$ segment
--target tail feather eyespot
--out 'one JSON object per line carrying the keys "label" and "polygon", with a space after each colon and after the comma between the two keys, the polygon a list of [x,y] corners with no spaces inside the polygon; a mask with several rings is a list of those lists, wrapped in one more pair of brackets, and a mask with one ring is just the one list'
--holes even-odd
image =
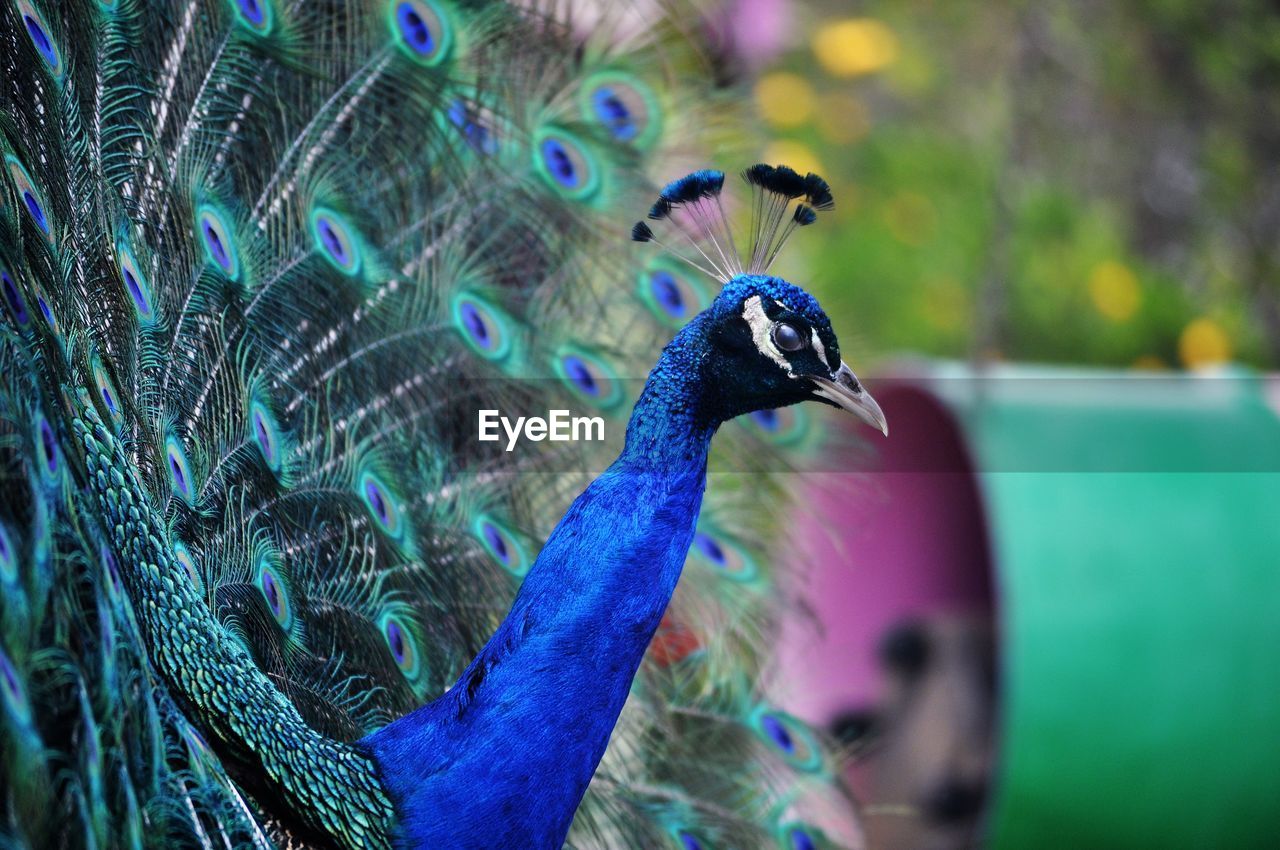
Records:
{"label": "tail feather eyespot", "polygon": [[401,617],[394,614],[385,614],[379,622],[381,633],[392,659],[409,683],[416,683],[420,680],[422,672],[422,656],[412,631]]}
{"label": "tail feather eyespot", "polygon": [[16,282],[8,270],[0,269],[0,286],[2,286],[4,299],[18,324],[23,327],[28,324],[31,319],[24,300]]}
{"label": "tail feather eyespot", "polygon": [[394,0],[389,6],[391,28],[396,41],[407,56],[419,65],[430,66],[440,64],[449,58],[453,42],[453,28],[449,18],[435,0]]}
{"label": "tail feather eyespot", "polygon": [[576,396],[600,409],[612,408],[618,404],[623,394],[620,380],[616,372],[602,357],[570,345],[561,350],[553,360],[553,367],[562,381]]}
{"label": "tail feather eyespot", "polygon": [[643,149],[653,144],[660,131],[661,113],[656,96],[646,84],[634,76],[615,70],[599,71],[587,79],[582,86],[582,109],[585,116],[603,127],[615,141]]}
{"label": "tail feather eyespot", "polygon": [[61,459],[59,447],[51,424],[45,416],[41,415],[37,417],[35,439],[41,472],[47,483],[57,480],[61,467]]}
{"label": "tail feather eyespot", "polygon": [[534,153],[536,170],[553,189],[568,200],[585,201],[591,199],[599,190],[601,183],[600,166],[597,159],[577,137],[565,131],[555,128],[544,128],[534,135]]}
{"label": "tail feather eyespot", "polygon": [[8,171],[16,192],[30,220],[37,228],[46,241],[50,241],[52,237],[48,206],[44,195],[22,163],[13,154],[6,154],[5,159]]}
{"label": "tail feather eyespot", "polygon": [[404,539],[406,530],[403,509],[398,499],[379,474],[372,471],[365,471],[358,478],[358,492],[371,516],[379,528],[391,538],[398,541]]}
{"label": "tail feather eyespot", "polygon": [[672,328],[678,328],[709,305],[710,299],[703,286],[676,263],[663,256],[646,268],[639,277],[638,293],[641,300],[662,324]]}
{"label": "tail feather eyespot", "polygon": [[492,156],[498,153],[504,133],[500,129],[498,117],[494,113],[475,102],[457,98],[444,113],[444,118],[450,126],[456,129],[469,149],[484,156]]}
{"label": "tail feather eyespot", "polygon": [[690,551],[694,557],[713,568],[726,578],[739,582],[749,582],[758,575],[758,568],[754,559],[741,544],[716,530],[710,529],[699,529],[694,535]]}
{"label": "tail feather eyespot", "polygon": [[786,713],[761,706],[753,713],[751,724],[759,737],[790,766],[803,772],[816,772],[823,764],[823,754],[816,738],[799,720]]}
{"label": "tail feather eyespot", "polygon": [[123,285],[136,314],[141,321],[148,322],[154,320],[155,316],[151,291],[146,278],[139,267],[132,251],[125,243],[117,244],[117,265]]}
{"label": "tail feather eyespot", "polygon": [[797,823],[789,823],[782,826],[779,833],[781,850],[819,850],[828,846],[828,842],[822,832],[814,827]]}
{"label": "tail feather eyespot", "polygon": [[329,264],[347,276],[356,275],[361,269],[363,249],[360,240],[353,229],[342,215],[326,207],[317,207],[312,213],[310,219],[311,229],[316,248]]}
{"label": "tail feather eyespot", "polygon": [[270,408],[261,400],[255,399],[250,403],[248,416],[250,434],[268,468],[275,473],[280,473],[284,463],[284,453],[283,436],[277,421]]}
{"label": "tail feather eyespot", "polygon": [[275,22],[275,11],[272,4],[272,0],[229,0],[238,23],[257,35],[265,35],[271,31]]}
{"label": "tail feather eyespot", "polygon": [[523,577],[531,563],[523,543],[516,534],[496,518],[486,515],[480,515],[473,524],[473,532],[490,556],[506,571],[517,577]]}
{"label": "tail feather eyespot", "polygon": [[118,427],[124,420],[123,404],[115,385],[101,360],[95,357],[92,362],[92,372],[95,388],[96,397],[106,411],[109,421]]}
{"label": "tail feather eyespot", "polygon": [[511,319],[503,311],[480,296],[472,293],[464,292],[455,298],[452,311],[454,323],[468,346],[483,358],[495,361],[502,360],[512,351],[514,333]]}
{"label": "tail feather eyespot", "polygon": [[57,318],[53,311],[49,300],[41,288],[36,287],[35,294],[36,305],[50,330],[56,333],[58,330],[58,323]]}
{"label": "tail feather eyespot", "polygon": [[711,850],[708,846],[692,832],[685,830],[679,830],[676,834],[680,850]]}
{"label": "tail feather eyespot", "polygon": [[752,412],[745,419],[752,429],[769,442],[779,446],[790,446],[803,441],[810,435],[811,420],[807,412],[799,405],[774,409],[766,409]]}
{"label": "tail feather eyespot", "polygon": [[166,438],[164,448],[165,462],[169,477],[172,492],[181,499],[188,504],[194,504],[196,496],[196,489],[187,456],[181,444],[176,435],[171,434]]}
{"label": "tail feather eyespot", "polygon": [[204,205],[197,211],[197,226],[200,240],[207,258],[231,280],[239,280],[241,269],[239,253],[233,234],[223,213],[212,206]]}
{"label": "tail feather eyespot", "polygon": [[31,721],[30,707],[19,671],[5,651],[0,648],[0,695],[2,703],[10,714],[25,725]]}
{"label": "tail feather eyespot", "polygon": [[65,71],[60,49],[54,37],[47,21],[29,0],[18,0],[17,5],[27,36],[55,80],[61,81]]}
{"label": "tail feather eyespot", "polygon": [[174,558],[196,588],[201,588],[204,583],[194,558],[187,546],[180,542],[173,544],[173,554]]}
{"label": "tail feather eyespot", "polygon": [[294,622],[294,609],[289,588],[284,580],[279,564],[269,555],[264,555],[259,558],[256,571],[256,583],[271,615],[286,633],[292,630]]}

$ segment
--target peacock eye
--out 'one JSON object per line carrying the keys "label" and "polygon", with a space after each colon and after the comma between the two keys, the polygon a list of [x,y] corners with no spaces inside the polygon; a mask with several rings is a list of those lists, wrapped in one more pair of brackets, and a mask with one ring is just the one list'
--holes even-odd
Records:
{"label": "peacock eye", "polygon": [[16,284],[7,271],[0,270],[0,281],[2,281],[4,296],[13,312],[16,319],[20,325],[26,325],[30,317]]}
{"label": "peacock eye", "polygon": [[18,0],[17,7],[28,36],[55,79],[61,81],[64,69],[59,48],[50,33],[50,29],[43,17],[29,0]]}
{"label": "peacock eye", "polygon": [[817,846],[812,836],[805,829],[798,827],[794,827],[789,831],[790,847],[794,850],[816,850]]}
{"label": "peacock eye", "polygon": [[50,221],[47,211],[48,207],[41,192],[25,167],[12,154],[5,154],[5,160],[9,174],[17,194],[32,221],[39,229],[43,237],[47,239],[51,238]]}
{"label": "peacock eye", "polygon": [[235,0],[234,5],[238,20],[252,31],[260,35],[265,34],[272,28],[273,20],[272,8],[267,0]]}
{"label": "peacock eye", "polygon": [[446,16],[436,5],[435,0],[404,0],[394,4],[392,12],[393,31],[408,56],[419,64],[427,66],[437,65],[448,57],[452,42],[452,29]]}
{"label": "peacock eye", "polygon": [[757,733],[785,761],[796,769],[812,773],[819,769],[823,762],[823,753],[815,738],[799,720],[783,712],[761,708],[754,713],[753,724]]}
{"label": "peacock eye", "polygon": [[189,549],[182,542],[178,542],[173,545],[173,554],[174,558],[183,569],[191,580],[194,587],[198,588],[202,586],[202,582],[199,571],[195,563],[194,558]]}
{"label": "peacock eye", "polygon": [[780,322],[774,326],[772,336],[775,345],[782,351],[793,352],[799,350],[805,345],[805,341],[800,331],[795,325],[785,322]]}

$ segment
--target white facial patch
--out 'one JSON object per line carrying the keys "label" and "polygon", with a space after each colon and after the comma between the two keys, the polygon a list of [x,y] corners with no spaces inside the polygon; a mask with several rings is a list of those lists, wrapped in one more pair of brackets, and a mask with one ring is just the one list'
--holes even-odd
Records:
{"label": "white facial patch", "polygon": [[773,343],[772,336],[773,321],[764,313],[761,296],[753,296],[744,303],[742,316],[751,329],[753,341],[759,351],[774,362],[787,373],[789,377],[795,378],[786,359]]}
{"label": "white facial patch", "polygon": [[[772,334],[774,323],[764,312],[761,296],[753,296],[744,303],[743,317],[748,323],[752,331],[753,341],[760,352],[771,359],[787,372],[789,377],[795,377],[785,356],[774,344]],[[834,370],[824,346],[815,329],[811,328],[811,347],[828,369]],[[774,302],[785,309],[786,305]]]}
{"label": "white facial patch", "polygon": [[811,346],[825,365],[830,369],[834,369],[826,353],[825,348],[820,339],[815,329],[811,329],[811,333],[812,339]]}

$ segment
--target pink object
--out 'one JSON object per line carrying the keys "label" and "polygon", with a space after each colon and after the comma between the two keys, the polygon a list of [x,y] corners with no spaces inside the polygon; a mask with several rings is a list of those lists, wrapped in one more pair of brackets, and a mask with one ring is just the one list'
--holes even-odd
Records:
{"label": "pink object", "polygon": [[749,67],[759,67],[775,57],[786,45],[791,34],[791,12],[788,0],[737,0],[729,5],[730,12],[728,20],[737,54]]}
{"label": "pink object", "polygon": [[989,612],[993,606],[989,546],[977,480],[954,419],[935,399],[906,384],[881,384],[875,391],[890,424],[890,438],[863,428],[865,441],[873,453],[864,463],[865,473],[818,473],[807,477],[804,498],[814,509],[799,519],[811,569],[809,584],[802,591],[819,624],[790,624],[785,634],[779,678],[775,690],[785,708],[815,725],[825,726],[845,711],[871,704],[881,689],[881,674],[874,655],[883,632],[903,618],[934,613]]}

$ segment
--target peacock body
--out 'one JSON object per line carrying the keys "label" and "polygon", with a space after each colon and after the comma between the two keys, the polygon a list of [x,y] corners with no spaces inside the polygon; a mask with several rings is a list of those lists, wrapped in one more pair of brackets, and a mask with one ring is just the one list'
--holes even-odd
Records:
{"label": "peacock body", "polygon": [[[781,489],[762,471],[812,452],[817,430],[794,410],[726,426],[714,452],[754,486],[704,488],[712,435],[724,420],[816,396],[845,406],[855,387],[816,301],[766,272],[770,249],[747,264],[712,263],[724,290],[686,270],[677,251],[630,250],[625,216],[652,198],[654,177],[696,150],[716,95],[693,80],[712,76],[688,37],[691,9],[635,27],[629,16],[582,18],[562,3],[217,0],[42,3],[6,0],[2,12],[0,258],[6,319],[0,331],[0,805],[0,842],[17,846],[393,846],[534,847],[580,847],[814,847],[860,840],[821,740],[763,697],[769,638],[790,597],[771,554],[780,541]],[[476,439],[476,410],[586,409],[607,419],[618,439],[513,452]],[[792,359],[744,317],[811,328],[826,378],[797,390]],[[703,171],[663,191],[653,219],[721,205]],[[757,210],[813,198],[814,183],[782,189],[756,173]],[[646,373],[663,341],[693,316],[654,370],[622,440],[632,377]]]}

